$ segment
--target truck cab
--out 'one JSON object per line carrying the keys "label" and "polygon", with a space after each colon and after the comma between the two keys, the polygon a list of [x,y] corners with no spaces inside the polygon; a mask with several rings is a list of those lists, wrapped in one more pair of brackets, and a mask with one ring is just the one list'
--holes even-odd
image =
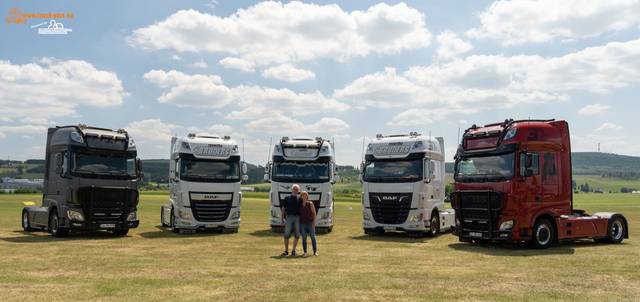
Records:
{"label": "truck cab", "polygon": [[317,216],[315,225],[318,232],[331,232],[334,225],[334,183],[339,179],[333,144],[328,140],[318,137],[314,138],[301,136],[291,139],[284,137],[275,145],[271,159],[266,166],[264,179],[272,184],[269,196],[270,206],[270,226],[274,232],[283,232],[285,228],[281,227],[281,209],[284,198],[291,194],[291,189],[294,184],[299,184],[300,192],[307,191],[309,195],[309,201],[314,204]]}
{"label": "truck cab", "polygon": [[119,235],[126,235],[130,229],[138,227],[137,208],[139,199],[138,180],[143,177],[141,160],[136,158],[137,152],[134,141],[123,128],[116,131],[104,128],[90,127],[82,124],[77,126],[60,126],[48,129],[45,157],[45,173],[42,206],[27,206],[22,211],[23,230],[46,229],[55,237],[66,237],[70,230],[108,230]]}
{"label": "truck cab", "polygon": [[440,230],[449,229],[453,223],[454,211],[445,209],[445,190],[444,139],[440,137],[433,138],[424,136],[412,131],[409,135],[405,134],[383,136],[379,134],[371,141],[366,150],[365,160],[360,167],[360,179],[363,183],[362,199],[363,211],[363,227],[365,234],[381,235],[386,231],[404,231],[410,236],[435,236]]}
{"label": "truck cab", "polygon": [[455,157],[455,191],[451,195],[452,206],[456,211],[456,223],[451,232],[464,242],[478,241],[526,242],[532,248],[546,248],[555,242],[585,238],[611,242],[619,242],[628,237],[626,220],[622,214],[605,212],[588,215],[583,211],[573,209],[570,135],[567,121],[549,120],[519,120],[508,119],[503,122],[485,125],[481,127],[474,125],[465,131]]}
{"label": "truck cab", "polygon": [[242,200],[241,184],[248,179],[246,164],[241,159],[237,143],[228,136],[198,136],[190,134],[186,137],[173,137],[171,141],[169,176],[169,182],[170,204],[163,205],[161,211],[161,222],[163,226],[170,227],[174,233],[193,233],[198,229],[220,230],[226,233],[237,233],[241,222],[240,216]]}

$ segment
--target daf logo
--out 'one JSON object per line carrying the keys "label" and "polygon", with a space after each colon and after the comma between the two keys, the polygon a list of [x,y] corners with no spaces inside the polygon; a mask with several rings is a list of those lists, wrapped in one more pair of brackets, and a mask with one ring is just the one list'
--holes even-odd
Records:
{"label": "daf logo", "polygon": [[206,195],[205,194],[204,199],[220,199],[220,196],[214,195]]}
{"label": "daf logo", "polygon": [[382,198],[383,200],[394,201],[398,200],[400,198],[397,196],[382,196]]}

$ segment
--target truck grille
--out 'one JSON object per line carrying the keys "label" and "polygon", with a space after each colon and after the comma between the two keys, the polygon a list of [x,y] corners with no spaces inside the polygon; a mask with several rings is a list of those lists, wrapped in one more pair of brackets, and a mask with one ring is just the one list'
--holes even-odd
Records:
{"label": "truck grille", "polygon": [[469,231],[492,231],[498,220],[498,215],[503,206],[503,193],[492,191],[457,191],[450,194],[452,207],[456,212],[456,217],[459,219],[463,229]]}
{"label": "truck grille", "polygon": [[206,222],[221,222],[226,220],[230,212],[232,201],[199,201],[191,200],[191,209],[193,213],[194,217],[197,221]]}
{"label": "truck grille", "polygon": [[393,193],[381,194],[369,193],[369,199],[373,218],[375,222],[382,224],[402,224],[407,220],[411,205],[412,193]]}
{"label": "truck grille", "polygon": [[124,215],[135,209],[138,202],[138,191],[133,189],[124,188],[111,188],[89,187],[78,188],[77,194],[79,202],[83,207],[84,217],[90,217],[92,224],[122,222]]}

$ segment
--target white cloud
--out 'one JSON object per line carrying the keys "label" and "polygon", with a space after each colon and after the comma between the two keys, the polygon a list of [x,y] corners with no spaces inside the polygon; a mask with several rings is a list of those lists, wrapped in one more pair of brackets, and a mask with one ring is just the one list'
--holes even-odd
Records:
{"label": "white cloud", "polygon": [[189,67],[202,68],[206,68],[208,67],[207,63],[202,60],[201,60],[197,62],[193,62],[195,63],[189,65]]}
{"label": "white cloud", "polygon": [[[542,104],[554,101],[569,101],[568,91],[587,91],[595,93],[608,93],[609,89],[623,87],[640,81],[640,69],[634,67],[640,65],[640,40],[633,40],[625,43],[613,42],[603,46],[589,48],[557,58],[545,58],[538,56],[517,55],[512,57],[475,55],[462,59],[455,58],[448,62],[437,62],[429,66],[416,66],[401,74],[397,74],[395,68],[386,68],[384,72],[378,72],[360,77],[342,89],[335,90],[334,97],[354,101],[356,105],[380,108],[411,107],[404,112],[395,116],[389,125],[401,125],[428,124],[447,115],[473,113],[483,110],[510,109],[521,104]],[[579,113],[590,114],[606,109],[600,105],[584,107]]]}
{"label": "white cloud", "polygon": [[164,145],[155,145],[155,147],[154,145],[155,149],[160,149],[160,150],[164,149],[168,149],[168,147]]}
{"label": "white cloud", "polygon": [[45,156],[45,146],[43,145],[39,146],[36,146],[26,149],[26,154],[31,157],[34,158],[44,158]]}
{"label": "white cloud", "polygon": [[34,137],[26,135],[25,135],[23,136],[22,137],[22,138],[27,139],[33,139]]}
{"label": "white cloud", "polygon": [[589,105],[584,107],[578,111],[578,114],[588,115],[592,115],[600,113],[605,110],[609,109],[611,107],[610,106],[598,104],[593,104],[595,105]]}
{"label": "white cloud", "polygon": [[73,60],[62,61],[51,58],[44,58],[39,61],[23,65],[14,65],[9,61],[0,61],[0,106],[3,110],[3,118],[18,118],[22,117],[41,118],[46,118],[76,115],[75,107],[82,105],[102,108],[122,104],[124,98],[130,94],[123,92],[121,80],[113,72],[97,70],[89,62]]}
{"label": "white cloud", "polygon": [[215,9],[217,4],[218,4],[218,1],[217,0],[213,0],[209,3],[207,3],[204,5],[213,9]]}
{"label": "white cloud", "polygon": [[223,83],[219,76],[211,75],[212,76],[198,75],[190,76],[174,70],[167,72],[160,70],[152,70],[143,75],[143,78],[161,87],[171,87],[170,92],[162,94],[157,100],[161,103],[167,103],[182,107],[187,106],[201,108],[218,108],[223,107],[229,103],[232,99],[231,93],[230,89],[223,85],[215,85]]}
{"label": "white cloud", "polygon": [[52,124],[56,124],[56,122],[48,120],[49,119],[43,118],[28,117],[18,120],[22,123],[39,124],[43,124],[47,125]]}
{"label": "white cloud", "polygon": [[0,116],[0,121],[6,122],[9,123],[15,122],[12,119],[4,116]]}
{"label": "white cloud", "polygon": [[364,57],[372,52],[383,54],[394,54],[403,50],[423,48],[430,44],[431,35],[425,27],[424,14],[402,3],[392,6],[382,3],[371,7],[366,11],[345,12],[336,4],[325,5],[307,4],[296,1],[285,3],[268,1],[259,3],[246,9],[240,9],[234,14],[226,18],[199,12],[194,10],[182,10],[155,24],[135,30],[126,40],[129,45],[152,49],[172,49],[182,52],[198,52],[202,51],[227,53],[231,56],[222,60],[220,64],[227,68],[237,68],[247,71],[253,70],[253,66],[261,66],[277,63],[298,62],[326,58],[342,61],[358,56]]}
{"label": "white cloud", "polygon": [[640,2],[624,0],[610,0],[606,1],[594,0],[565,0],[561,1],[553,0],[524,0],[520,1],[496,1],[483,12],[477,14],[483,26],[467,31],[468,35],[475,38],[487,38],[502,39],[504,45],[519,44],[527,42],[548,42],[557,37],[566,38],[582,38],[597,37],[606,32],[629,29],[640,21]]}
{"label": "white cloud", "polygon": [[191,127],[187,128],[187,131],[192,132],[199,132],[203,131],[203,130],[199,128],[194,126],[195,127]]}
{"label": "white cloud", "polygon": [[324,113],[340,113],[350,109],[350,106],[333,98],[328,98],[322,95],[319,91],[311,94],[296,93],[286,88],[281,89],[263,88],[256,86],[247,86],[241,85],[232,89],[234,97],[238,100],[237,105],[246,109],[239,111],[233,111],[224,117],[231,119],[251,119],[260,118],[275,113],[282,113],[293,114],[297,116]]}
{"label": "white cloud", "polygon": [[23,133],[38,134],[44,134],[47,132],[47,128],[43,126],[25,125],[21,126],[0,126],[0,138],[6,138],[5,132]]}
{"label": "white cloud", "polygon": [[603,125],[596,129],[596,131],[611,130],[623,130],[624,128],[623,126],[619,126],[612,123],[605,122]]}
{"label": "white cloud", "polygon": [[172,58],[174,60],[181,61],[183,60],[180,56],[176,55],[173,55]]}
{"label": "white cloud", "polygon": [[310,79],[316,78],[315,73],[309,70],[297,69],[291,64],[287,63],[277,66],[271,67],[267,69],[262,72],[262,77],[268,78],[272,78],[292,82],[298,82]]}
{"label": "white cloud", "polygon": [[233,127],[232,127],[228,125],[217,124],[207,128],[207,129],[216,132],[221,134],[219,135],[224,135],[224,133],[229,133],[233,131]]}
{"label": "white cloud", "polygon": [[[345,122],[336,118],[330,118],[324,117],[314,124],[306,125],[304,123],[292,118],[287,117],[281,114],[277,114],[250,122],[244,125],[249,132],[265,132],[274,134],[291,133],[305,133],[306,135],[333,132],[347,130],[350,126]],[[296,135],[290,135],[291,138]]]}
{"label": "white cloud", "polygon": [[162,123],[160,119],[150,119],[137,122],[132,122],[123,128],[133,137],[137,144],[143,143],[147,141],[161,141],[170,144],[173,131],[182,127],[178,125]]}
{"label": "white cloud", "polygon": [[447,30],[442,33],[438,35],[436,39],[440,45],[437,50],[438,57],[446,59],[454,57],[461,53],[467,52],[473,49],[471,43],[463,41],[463,40],[457,37],[457,34],[449,30]]}

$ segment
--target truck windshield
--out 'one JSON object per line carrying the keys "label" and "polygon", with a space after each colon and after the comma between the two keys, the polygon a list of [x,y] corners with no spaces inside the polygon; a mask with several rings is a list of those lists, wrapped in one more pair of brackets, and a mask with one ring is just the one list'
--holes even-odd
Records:
{"label": "truck windshield", "polygon": [[369,162],[366,167],[364,175],[364,181],[371,182],[413,182],[422,180],[423,170],[423,163],[422,159],[416,159],[412,160],[382,160]]}
{"label": "truck windshield", "polygon": [[206,160],[182,159],[180,169],[180,179],[188,181],[205,182],[236,182],[240,180],[239,165],[239,161],[222,161]]}
{"label": "truck windshield", "polygon": [[71,174],[80,175],[87,177],[122,179],[132,179],[137,177],[135,158],[108,155],[84,154],[75,152],[70,155],[69,170]]}
{"label": "truck windshield", "polygon": [[459,182],[482,182],[501,181],[513,179],[515,175],[514,171],[515,163],[515,158],[514,153],[505,154],[503,155],[478,157],[463,157],[456,161],[454,179]]}
{"label": "truck windshield", "polygon": [[327,162],[322,163],[314,162],[297,162],[276,161],[274,164],[272,180],[276,181],[287,182],[295,182],[299,181],[306,182],[325,182],[329,180],[329,163]]}

